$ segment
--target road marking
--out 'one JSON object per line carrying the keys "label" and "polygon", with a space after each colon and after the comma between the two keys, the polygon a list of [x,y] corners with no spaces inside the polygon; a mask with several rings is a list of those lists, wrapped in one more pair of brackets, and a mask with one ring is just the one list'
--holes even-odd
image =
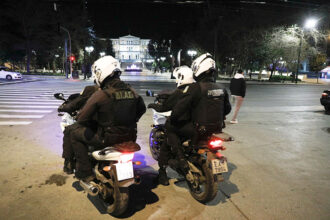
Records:
{"label": "road marking", "polygon": [[28,125],[32,123],[32,121],[0,121],[0,125]]}
{"label": "road marking", "polygon": [[21,105],[0,105],[0,108],[39,108],[37,109],[44,108],[51,108],[56,109],[60,106],[37,106]]}
{"label": "road marking", "polygon": [[[13,101],[13,102],[4,101],[0,101],[0,104],[22,104],[37,105],[41,105],[45,104],[49,105],[56,104],[58,103],[50,102],[32,102],[34,101],[30,102],[32,101],[28,102],[17,102]],[[59,102],[58,104],[60,104]]]}
{"label": "road marking", "polygon": [[45,115],[16,115],[4,114],[0,114],[0,118],[41,118]]}
{"label": "road marking", "polygon": [[[24,99],[16,98],[1,98],[0,96],[0,101],[34,101],[36,100],[33,100],[37,98]],[[41,99],[36,101],[40,101],[45,101],[57,103],[57,102],[59,103],[63,103],[63,101],[61,100],[57,100],[43,99]]]}
{"label": "road marking", "polygon": [[266,112],[303,112],[314,111],[318,111],[324,109],[323,106],[319,105],[315,106],[278,106],[262,107],[252,106],[244,106],[241,108],[242,112],[255,112],[253,113],[261,112],[259,113]]}
{"label": "road marking", "polygon": [[20,92],[1,92],[2,95],[21,95],[19,94],[30,95],[35,96],[39,94],[54,94],[51,92],[47,93],[49,92],[26,92],[22,91]]}
{"label": "road marking", "polygon": [[29,110],[25,110],[9,109],[0,109],[0,112],[5,112],[20,113],[50,113],[54,110],[32,110],[34,109]]}

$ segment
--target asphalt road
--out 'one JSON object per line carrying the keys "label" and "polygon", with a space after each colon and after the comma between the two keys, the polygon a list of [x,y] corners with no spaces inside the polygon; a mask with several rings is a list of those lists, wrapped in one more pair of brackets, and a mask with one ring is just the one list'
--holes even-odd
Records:
{"label": "asphalt road", "polygon": [[[330,87],[325,85],[254,85],[248,84],[247,95],[238,117],[239,124],[233,125],[227,124],[225,131],[235,137],[235,141],[226,144],[227,149],[224,153],[229,162],[229,172],[225,176],[225,182],[220,184],[216,199],[205,206],[192,199],[184,182],[177,181],[177,175],[169,169],[170,187],[157,186],[154,181],[158,167],[155,161],[151,158],[148,148],[148,137],[152,120],[152,113],[149,109],[138,124],[138,142],[143,149],[134,158],[143,161],[139,171],[144,179],[140,185],[131,187],[130,194],[131,198],[129,212],[122,218],[141,219],[330,219],[330,164],[329,160],[330,150],[330,115],[326,115],[319,101],[321,92]],[[0,219],[113,219],[105,211],[97,199],[87,196],[78,185],[76,179],[66,175],[61,171],[63,162],[61,155],[62,134],[59,125],[60,119],[57,115],[56,109],[60,102],[51,97],[54,92],[63,92],[69,94],[81,91],[83,87],[91,82],[68,80],[47,80],[41,81],[0,86],[0,184]],[[165,89],[175,89],[173,82],[157,81],[140,81],[136,78],[129,82],[143,97],[147,105],[154,100],[144,95],[147,88],[158,92]]]}

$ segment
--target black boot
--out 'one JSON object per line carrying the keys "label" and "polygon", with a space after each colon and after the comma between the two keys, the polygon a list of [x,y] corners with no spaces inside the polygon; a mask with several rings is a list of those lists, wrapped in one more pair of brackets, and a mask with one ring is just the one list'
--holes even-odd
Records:
{"label": "black boot", "polygon": [[66,159],[65,158],[63,170],[66,174],[73,174],[74,172],[75,164],[74,160]]}
{"label": "black boot", "polygon": [[165,186],[168,186],[169,184],[168,178],[166,172],[166,168],[162,167],[164,168],[160,168],[159,171],[158,179],[158,183]]}

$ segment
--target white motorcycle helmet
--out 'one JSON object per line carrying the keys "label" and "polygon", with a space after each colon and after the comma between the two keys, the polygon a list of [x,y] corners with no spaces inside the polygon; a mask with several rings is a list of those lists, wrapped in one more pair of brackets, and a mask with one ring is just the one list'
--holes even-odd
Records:
{"label": "white motorcycle helmet", "polygon": [[204,54],[196,58],[193,62],[191,68],[193,72],[193,76],[195,80],[197,78],[199,77],[210,70],[214,70],[213,71],[216,69],[215,62],[213,59],[211,54],[207,53]]}
{"label": "white motorcycle helmet", "polygon": [[111,56],[104,56],[97,60],[96,60],[92,66],[92,70],[93,76],[96,82],[96,84],[100,86],[105,79],[110,76],[110,77],[115,76],[115,75],[120,76],[121,72],[120,64],[118,60]]}
{"label": "white motorcycle helmet", "polygon": [[173,72],[173,75],[176,79],[177,87],[179,87],[183,85],[194,83],[195,81],[193,77],[193,73],[191,69],[187,66],[182,66],[175,68]]}

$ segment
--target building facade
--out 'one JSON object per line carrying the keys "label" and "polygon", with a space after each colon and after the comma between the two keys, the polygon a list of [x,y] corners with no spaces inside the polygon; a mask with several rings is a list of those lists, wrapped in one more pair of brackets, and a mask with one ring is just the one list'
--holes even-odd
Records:
{"label": "building facade", "polygon": [[143,39],[131,35],[127,35],[127,36],[120,37],[117,39],[111,39],[113,47],[113,49],[115,53],[115,58],[119,60],[122,64],[127,63],[131,64],[133,63],[137,63],[135,64],[141,63],[141,65],[151,59],[152,59],[148,52],[148,46],[150,39]]}

